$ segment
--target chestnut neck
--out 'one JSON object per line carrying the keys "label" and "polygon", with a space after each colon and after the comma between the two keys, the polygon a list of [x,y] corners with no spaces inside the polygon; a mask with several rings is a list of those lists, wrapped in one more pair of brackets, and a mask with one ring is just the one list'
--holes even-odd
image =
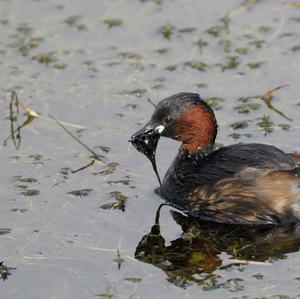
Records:
{"label": "chestnut neck", "polygon": [[191,106],[177,119],[175,128],[176,139],[182,141],[182,144],[180,150],[185,153],[189,155],[204,155],[209,153],[212,151],[216,136],[217,132],[217,123],[215,118],[214,113],[211,108],[204,103],[199,104]]}

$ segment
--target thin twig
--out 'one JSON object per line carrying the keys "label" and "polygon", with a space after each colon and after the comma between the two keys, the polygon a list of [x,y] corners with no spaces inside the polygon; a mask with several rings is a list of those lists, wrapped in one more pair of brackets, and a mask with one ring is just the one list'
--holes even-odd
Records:
{"label": "thin twig", "polygon": [[71,170],[71,174],[72,172],[73,174],[85,169],[89,167],[90,166],[92,166],[95,162],[96,161],[95,157],[92,157],[91,161],[86,165],[82,167],[78,168],[80,169],[75,170]]}
{"label": "thin twig", "polygon": [[156,104],[149,98],[147,98],[147,101],[155,108],[156,108]]}
{"label": "thin twig", "polygon": [[[15,131],[14,126],[14,124],[16,121],[19,114],[19,100],[17,94],[13,91],[11,96],[10,107],[10,123],[11,135],[7,138],[11,137],[16,148],[17,149],[19,149],[21,141],[20,132],[20,127],[18,127]],[[16,106],[16,116],[14,116],[14,106]],[[6,143],[7,139],[6,139],[4,143]],[[18,143],[17,141],[18,139]]]}
{"label": "thin twig", "polygon": [[64,126],[62,125],[60,121],[57,120],[54,116],[49,113],[48,112],[49,117],[53,119],[65,132],[80,144],[88,151],[91,153],[92,153],[93,157],[98,160],[101,161],[101,157],[91,149],[78,138],[72,133]]}

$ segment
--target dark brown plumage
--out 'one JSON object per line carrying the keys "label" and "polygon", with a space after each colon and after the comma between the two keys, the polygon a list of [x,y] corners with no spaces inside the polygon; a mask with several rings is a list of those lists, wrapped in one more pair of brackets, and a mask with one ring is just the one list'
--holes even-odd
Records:
{"label": "dark brown plumage", "polygon": [[202,220],[212,221],[220,223],[228,223],[252,225],[275,225],[284,223],[297,222],[300,217],[300,170],[299,166],[300,156],[296,154],[288,154],[273,146],[255,143],[249,144],[236,144],[213,150],[214,143],[217,132],[217,123],[213,111],[197,94],[181,93],[165,99],[158,104],[149,123],[141,130],[132,136],[131,140],[134,145],[139,144],[138,149],[150,157],[150,153],[155,153],[157,142],[160,136],[169,137],[181,141],[182,144],[176,157],[166,174],[160,188],[162,196],[170,203],[189,214]]}

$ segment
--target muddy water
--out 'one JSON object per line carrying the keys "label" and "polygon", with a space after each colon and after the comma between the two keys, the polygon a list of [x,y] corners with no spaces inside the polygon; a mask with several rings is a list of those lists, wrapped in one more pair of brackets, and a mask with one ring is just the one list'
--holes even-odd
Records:
{"label": "muddy water", "polygon": [[[215,108],[220,128],[217,142],[223,144],[254,141],[274,144],[288,151],[300,150],[300,104],[299,89],[300,67],[300,8],[298,2],[249,0],[207,1],[114,0],[62,1],[0,0],[0,77],[1,167],[0,252],[1,298],[293,298],[300,296],[300,256],[298,252],[300,237],[297,228],[282,228],[278,230],[255,232],[251,230],[194,223],[172,208],[164,206],[155,225],[156,212],[163,201],[154,192],[157,181],[148,161],[127,144],[128,137],[150,117],[153,107],[145,100],[150,97],[154,102],[179,91],[198,92]],[[1,144],[10,134],[10,102],[13,89],[22,103],[16,121],[20,125],[27,120],[29,107],[40,114],[20,130],[21,143],[17,151],[11,139]],[[65,122],[68,129],[100,156],[101,161],[79,172],[71,172],[89,163],[91,154],[69,136],[48,117],[48,113]],[[179,147],[176,142],[161,140],[158,150],[159,170],[162,176]],[[271,99],[267,91],[288,84],[274,92]]]}

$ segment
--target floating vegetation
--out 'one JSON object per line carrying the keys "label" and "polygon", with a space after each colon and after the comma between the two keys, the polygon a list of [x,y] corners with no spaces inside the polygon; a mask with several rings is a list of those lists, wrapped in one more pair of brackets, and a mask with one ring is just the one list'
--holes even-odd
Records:
{"label": "floating vegetation", "polygon": [[240,139],[242,135],[238,133],[233,133],[231,134],[227,135],[235,140]]}
{"label": "floating vegetation", "polygon": [[67,67],[67,64],[63,63],[58,63],[56,64],[55,64],[52,66],[56,69],[63,70]]}
{"label": "floating vegetation", "polygon": [[120,252],[119,248],[117,251],[117,256],[115,260],[113,261],[116,262],[118,266],[118,270],[122,269],[121,268],[121,266],[125,261],[126,260],[122,258]]}
{"label": "floating vegetation", "polygon": [[9,47],[16,48],[18,49],[22,56],[28,56],[31,50],[38,47],[40,43],[44,40],[42,37],[39,37],[33,36],[33,29],[28,23],[24,23],[18,26],[16,30],[17,32],[16,34],[12,36],[14,41],[8,45]]}
{"label": "floating vegetation", "polygon": [[33,189],[29,190],[25,190],[19,193],[22,195],[28,197],[36,196],[40,194],[40,191],[38,190]]}
{"label": "floating vegetation", "polygon": [[296,45],[298,46],[294,46],[290,49],[294,52],[300,51],[300,45]]}
{"label": "floating vegetation", "polygon": [[33,37],[28,40],[30,41],[25,42],[25,41],[19,46],[19,50],[22,55],[24,56],[28,56],[31,49],[37,48],[39,45],[44,39],[40,37]]}
{"label": "floating vegetation", "polygon": [[67,25],[76,29],[79,31],[85,30],[87,29],[86,25],[81,22],[82,16],[76,15],[78,16],[71,16],[66,19],[65,19],[64,23],[68,24]]}
{"label": "floating vegetation", "polygon": [[32,59],[36,61],[41,64],[49,65],[49,64],[54,62],[58,60],[56,58],[53,51],[51,52],[43,52],[39,53],[32,57]]}
{"label": "floating vegetation", "polygon": [[152,2],[158,5],[160,5],[162,2],[162,0],[139,0],[142,2]]}
{"label": "floating vegetation", "polygon": [[271,121],[269,116],[264,115],[263,117],[259,118],[258,117],[258,122],[255,124],[257,125],[261,128],[265,135],[267,135],[273,132],[273,127],[274,123]]}
{"label": "floating vegetation", "polygon": [[130,282],[137,283],[141,282],[143,280],[141,278],[131,277],[127,278],[125,278],[125,280]]}
{"label": "floating vegetation", "polygon": [[173,33],[174,33],[175,27],[169,23],[168,23],[164,25],[159,29],[159,33],[162,34],[165,39],[170,40]]}
{"label": "floating vegetation", "polygon": [[288,86],[289,85],[283,85],[271,89],[266,92],[261,96],[260,97],[265,103],[268,108],[273,111],[290,121],[292,120],[288,117],[281,111],[274,107],[272,103],[273,97],[273,93],[278,90]]}
{"label": "floating vegetation", "polygon": [[263,48],[261,47],[267,42],[264,40],[256,40],[249,42],[250,45],[254,45],[257,49]]}
{"label": "floating vegetation", "polygon": [[219,41],[219,46],[223,48],[223,51],[228,53],[229,52],[231,51],[232,45],[232,41],[230,40],[224,39]]}
{"label": "floating vegetation", "polygon": [[215,37],[218,37],[223,29],[223,27],[218,25],[216,26],[214,26],[208,29],[206,32],[207,33]]}
{"label": "floating vegetation", "polygon": [[240,63],[239,57],[237,56],[230,56],[226,59],[228,60],[224,63],[220,63],[216,65],[220,66],[222,71],[224,71],[228,69],[233,69],[237,68],[237,67]]}
{"label": "floating vegetation", "polygon": [[101,145],[96,147],[102,150],[101,151],[105,152],[103,153],[108,153],[112,150],[111,149],[109,146]]}
{"label": "floating vegetation", "polygon": [[104,209],[117,209],[123,211],[121,212],[125,212],[126,205],[128,200],[128,197],[126,196],[121,192],[117,191],[114,191],[110,193],[111,197],[112,197],[116,200],[115,201],[107,204],[102,205],[101,208]]}
{"label": "floating vegetation", "polygon": [[119,184],[127,186],[130,184],[131,180],[127,178],[123,179],[117,180],[110,180],[106,182],[110,185],[115,185],[115,184],[119,185]]}
{"label": "floating vegetation", "polygon": [[289,130],[291,126],[288,124],[280,124],[278,125],[282,130],[287,131]]}
{"label": "floating vegetation", "polygon": [[221,110],[223,108],[221,104],[226,101],[225,100],[225,99],[218,97],[208,97],[203,99],[213,110]]}
{"label": "floating vegetation", "polygon": [[29,210],[25,208],[20,208],[22,209],[18,208],[14,208],[10,210],[13,212],[16,212],[23,213]]}
{"label": "floating vegetation", "polygon": [[258,110],[261,106],[261,104],[257,103],[242,103],[242,104],[235,106],[234,109],[236,111],[239,113],[243,114],[247,114],[251,112],[249,111]]}
{"label": "floating vegetation", "polygon": [[203,48],[207,46],[208,44],[209,43],[201,39],[200,39],[194,44],[198,46],[200,53],[202,53]]}
{"label": "floating vegetation", "polygon": [[0,25],[4,25],[4,26],[8,24],[10,22],[6,19],[0,19]]}
{"label": "floating vegetation", "polygon": [[184,28],[183,28],[176,30],[180,33],[191,33],[196,31],[198,29],[194,27],[186,27]]}
{"label": "floating vegetation", "polygon": [[78,197],[83,198],[81,197],[85,197],[87,196],[91,193],[92,189],[86,188],[84,189],[74,190],[67,193],[68,194]]}
{"label": "floating vegetation", "polygon": [[294,1],[288,1],[284,3],[286,4],[285,5],[289,7],[300,7],[300,2]]}
{"label": "floating vegetation", "polygon": [[235,130],[242,129],[244,129],[248,127],[250,121],[246,120],[242,120],[244,121],[239,121],[231,124],[230,127]]}
{"label": "floating vegetation", "polygon": [[258,61],[260,62],[252,62],[245,64],[251,69],[256,69],[260,67],[263,63],[266,63],[262,61]]}
{"label": "floating vegetation", "polygon": [[176,70],[178,66],[176,65],[169,65],[171,66],[167,66],[166,69],[168,71],[172,72]]}
{"label": "floating vegetation", "polygon": [[235,51],[239,54],[244,55],[248,54],[249,48],[241,47],[242,48],[237,48]]}
{"label": "floating vegetation", "polygon": [[167,54],[168,53],[170,49],[168,48],[161,48],[154,51],[157,53],[163,55],[163,54]]}
{"label": "floating vegetation", "polygon": [[32,183],[36,183],[38,182],[37,179],[33,178],[18,176],[15,177],[16,181],[24,183],[30,183],[28,184]]}
{"label": "floating vegetation", "polygon": [[119,55],[124,59],[126,59],[138,61],[143,59],[144,58],[140,55],[132,52],[121,52]]}
{"label": "floating vegetation", "polygon": [[231,14],[227,13],[221,18],[220,19],[220,20],[223,24],[224,29],[228,32],[229,32],[229,25],[231,20],[230,15]]}
{"label": "floating vegetation", "polygon": [[295,22],[300,23],[300,16],[296,16],[298,17],[294,17],[290,18],[290,20]]}
{"label": "floating vegetation", "polygon": [[271,27],[266,25],[263,25],[259,27],[258,30],[260,32],[264,33],[268,33],[272,28]]}
{"label": "floating vegetation", "polygon": [[115,18],[108,18],[103,21],[108,27],[110,29],[114,27],[120,26],[124,23],[123,22],[121,19]]}
{"label": "floating vegetation", "polygon": [[147,92],[147,89],[135,89],[133,90],[123,90],[119,92],[118,93],[118,94],[123,95],[128,95],[132,96],[133,95],[137,97],[140,97]]}
{"label": "floating vegetation", "polygon": [[243,103],[248,103],[249,100],[254,99],[259,99],[263,100],[265,104],[269,109],[283,117],[288,120],[290,121],[292,120],[288,117],[281,111],[275,107],[272,103],[274,96],[273,97],[274,92],[278,90],[288,86],[289,85],[282,85],[277,87],[276,87],[269,90],[264,93],[265,94],[254,96],[249,96],[240,98],[239,101]]}
{"label": "floating vegetation", "polygon": [[193,60],[189,60],[191,61],[186,62],[184,65],[189,67],[193,69],[195,69],[199,71],[205,71],[207,67],[207,63],[206,65],[205,63]]}
{"label": "floating vegetation", "polygon": [[16,268],[7,267],[7,266],[3,264],[3,261],[1,261],[0,264],[0,280],[1,278],[4,282],[11,274],[11,270],[15,270]]}
{"label": "floating vegetation", "polygon": [[109,175],[114,173],[117,168],[117,167],[119,164],[115,162],[111,162],[107,164],[105,169],[99,172],[95,173],[92,174],[96,175]]}

